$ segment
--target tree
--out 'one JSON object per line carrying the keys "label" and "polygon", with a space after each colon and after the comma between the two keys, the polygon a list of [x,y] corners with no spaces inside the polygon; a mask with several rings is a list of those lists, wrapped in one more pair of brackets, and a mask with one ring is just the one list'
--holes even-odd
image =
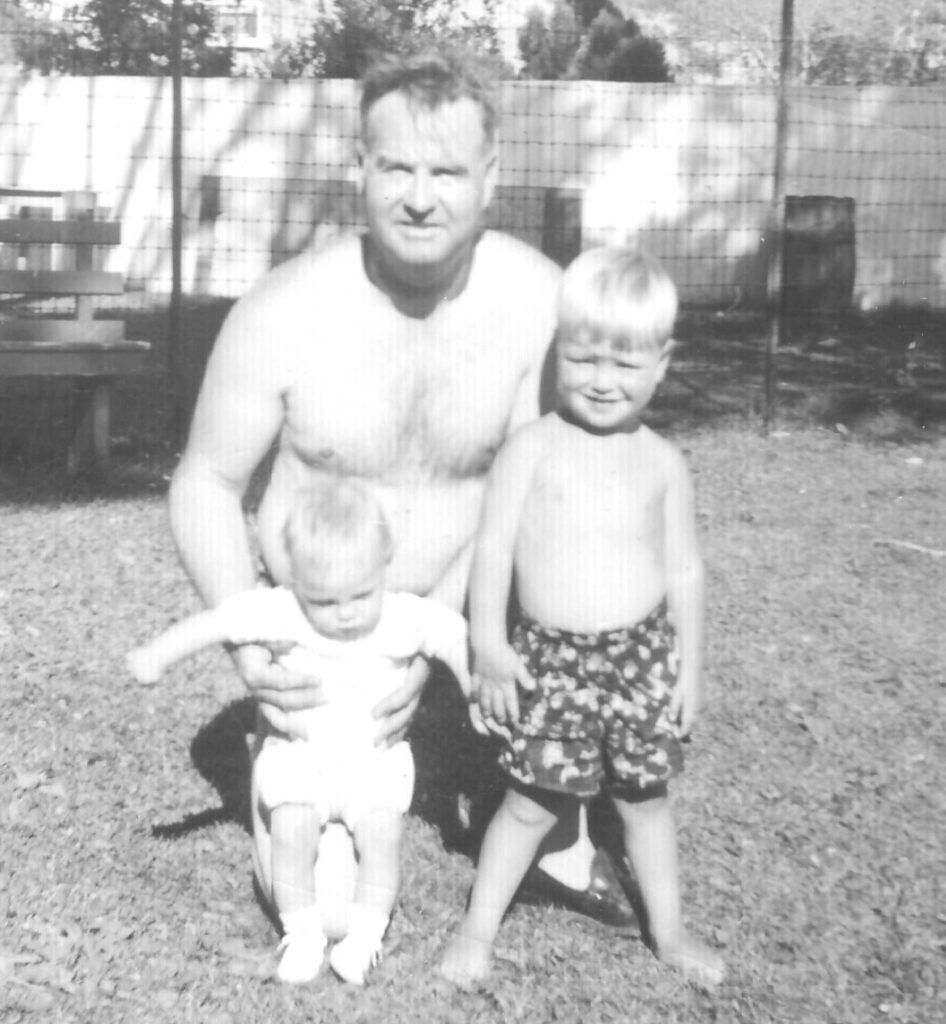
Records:
{"label": "tree", "polygon": [[799,78],[807,84],[830,85],[923,85],[946,81],[946,2],[942,0],[928,0],[922,6],[906,13],[906,19],[891,34],[879,35],[874,31],[858,33],[841,31],[825,20],[816,21],[803,42]]}
{"label": "tree", "polygon": [[525,25],[519,36],[520,53],[523,60],[522,76],[529,78],[561,78],[637,82],[668,82],[672,77],[663,46],[658,40],[643,35],[635,20],[623,16],[610,0],[557,0],[549,19],[537,8],[530,11]]}
{"label": "tree", "polygon": [[482,53],[491,55],[498,60],[499,50],[494,13],[495,0],[485,0],[479,14],[467,14],[467,5],[455,0],[339,0],[314,21],[309,32],[299,39],[283,45],[276,53],[273,69],[276,73],[331,78],[358,78],[375,56],[383,52],[402,51],[432,46],[442,47],[473,42]]}
{"label": "tree", "polygon": [[[79,75],[163,75],[170,71],[172,60],[172,0],[87,0],[71,11],[64,25],[35,20],[37,31],[26,35],[17,43],[17,57],[23,67],[45,73],[55,72]],[[182,0],[183,30],[181,44],[182,71],[186,76],[230,75],[233,59],[232,48],[216,39],[212,10],[201,0]]]}
{"label": "tree", "polygon": [[528,11],[525,23],[519,33],[518,40],[520,55],[523,61],[522,77],[533,79],[560,79],[566,77],[581,41],[581,28],[574,9],[566,0],[556,0],[548,20],[541,9],[534,7]]}
{"label": "tree", "polygon": [[590,24],[575,58],[572,77],[591,80],[635,82],[666,82],[671,80],[670,70],[667,64],[663,47],[658,40],[643,36],[633,19],[627,19],[608,7],[603,7]]}

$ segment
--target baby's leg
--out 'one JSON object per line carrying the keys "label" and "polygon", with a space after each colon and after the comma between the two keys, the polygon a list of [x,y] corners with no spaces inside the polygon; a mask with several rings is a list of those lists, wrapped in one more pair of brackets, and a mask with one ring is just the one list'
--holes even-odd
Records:
{"label": "baby's leg", "polygon": [[317,903],[313,869],[318,852],[321,821],[315,808],[306,804],[280,804],[271,811],[271,839],[273,892],[283,929],[282,956],[276,973],[280,980],[290,983],[305,983],[316,978],[322,962],[326,940]]}
{"label": "baby's leg", "polygon": [[375,809],[364,814],[357,822],[353,830],[359,862],[354,905],[351,910],[347,935],[332,951],[330,961],[333,968],[344,980],[356,984],[363,984],[368,971],[380,961],[382,940],[390,920],[397,894],[400,876],[400,851],[403,828],[403,816],[400,811],[389,809]]}
{"label": "baby's leg", "polygon": [[281,916],[314,905],[316,901],[315,883],[313,869],[316,861],[322,824],[315,807],[299,804],[282,804],[271,811],[271,864],[273,891],[276,906]]}
{"label": "baby's leg", "polygon": [[492,948],[504,915],[538,850],[539,846],[571,799],[561,794],[510,788],[484,835],[468,911],[448,946],[440,966],[440,973],[455,984],[466,987],[485,977],[488,972]]}
{"label": "baby's leg", "polygon": [[626,848],[636,875],[647,914],[649,933],[658,958],[679,970],[689,979],[700,984],[711,986],[718,984],[724,976],[724,964],[717,954],[688,933],[683,927],[679,881],[679,867],[675,825],[669,799],[665,794],[638,801],[615,799],[615,804],[623,822]]}
{"label": "baby's leg", "polygon": [[353,829],[356,849],[359,859],[355,898],[356,905],[374,909],[388,920],[393,909],[400,881],[400,851],[403,832],[403,815],[397,810],[378,809],[366,813]]}

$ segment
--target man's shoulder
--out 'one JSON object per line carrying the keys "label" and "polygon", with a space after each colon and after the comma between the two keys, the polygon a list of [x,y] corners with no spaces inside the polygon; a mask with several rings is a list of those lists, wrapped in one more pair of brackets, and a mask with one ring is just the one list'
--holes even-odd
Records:
{"label": "man's shoulder", "polygon": [[562,272],[559,266],[533,246],[507,233],[494,230],[486,230],[478,243],[478,258],[483,257],[482,262],[487,271],[504,280],[508,286],[518,291],[523,287],[535,287],[543,289],[557,289]]}
{"label": "man's shoulder", "polygon": [[361,236],[354,234],[347,234],[338,237],[316,248],[307,249],[274,268],[260,280],[247,296],[249,300],[279,296],[311,302],[311,289],[331,286],[343,280],[349,289],[355,281],[364,277],[363,264],[361,254]]}

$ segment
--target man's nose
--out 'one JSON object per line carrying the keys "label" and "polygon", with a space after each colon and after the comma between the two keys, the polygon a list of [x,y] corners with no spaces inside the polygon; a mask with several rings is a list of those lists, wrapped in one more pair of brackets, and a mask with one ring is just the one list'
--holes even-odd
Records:
{"label": "man's nose", "polygon": [[409,187],[404,200],[406,208],[412,217],[416,219],[423,219],[432,211],[434,204],[434,194],[432,177],[426,169],[416,169],[412,175]]}

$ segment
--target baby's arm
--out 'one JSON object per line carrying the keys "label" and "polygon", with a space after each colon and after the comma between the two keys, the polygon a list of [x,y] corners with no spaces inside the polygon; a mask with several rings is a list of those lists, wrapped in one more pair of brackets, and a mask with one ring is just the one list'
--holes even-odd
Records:
{"label": "baby's arm", "polygon": [[668,475],[664,506],[666,570],[668,605],[676,630],[680,668],[671,711],[679,723],[681,736],[688,735],[703,705],[702,685],[704,630],[704,569],[698,543],[693,486],[689,471],[681,453],[672,448],[668,461]]}
{"label": "baby's arm", "polygon": [[214,609],[206,609],[178,622],[150,642],[135,649],[126,656],[126,663],[131,673],[138,682],[144,684],[154,684],[175,663],[197,653],[204,648],[223,642],[227,639]]}
{"label": "baby's arm", "polygon": [[514,567],[514,553],[523,507],[531,486],[534,473],[544,448],[547,429],[544,419],[520,429],[500,450],[489,475],[474,552],[470,584],[470,612],[474,675],[480,710],[486,723],[500,731],[505,724],[517,721],[519,715],[517,685],[530,690],[535,686],[521,661],[509,644],[507,634],[507,611]]}

